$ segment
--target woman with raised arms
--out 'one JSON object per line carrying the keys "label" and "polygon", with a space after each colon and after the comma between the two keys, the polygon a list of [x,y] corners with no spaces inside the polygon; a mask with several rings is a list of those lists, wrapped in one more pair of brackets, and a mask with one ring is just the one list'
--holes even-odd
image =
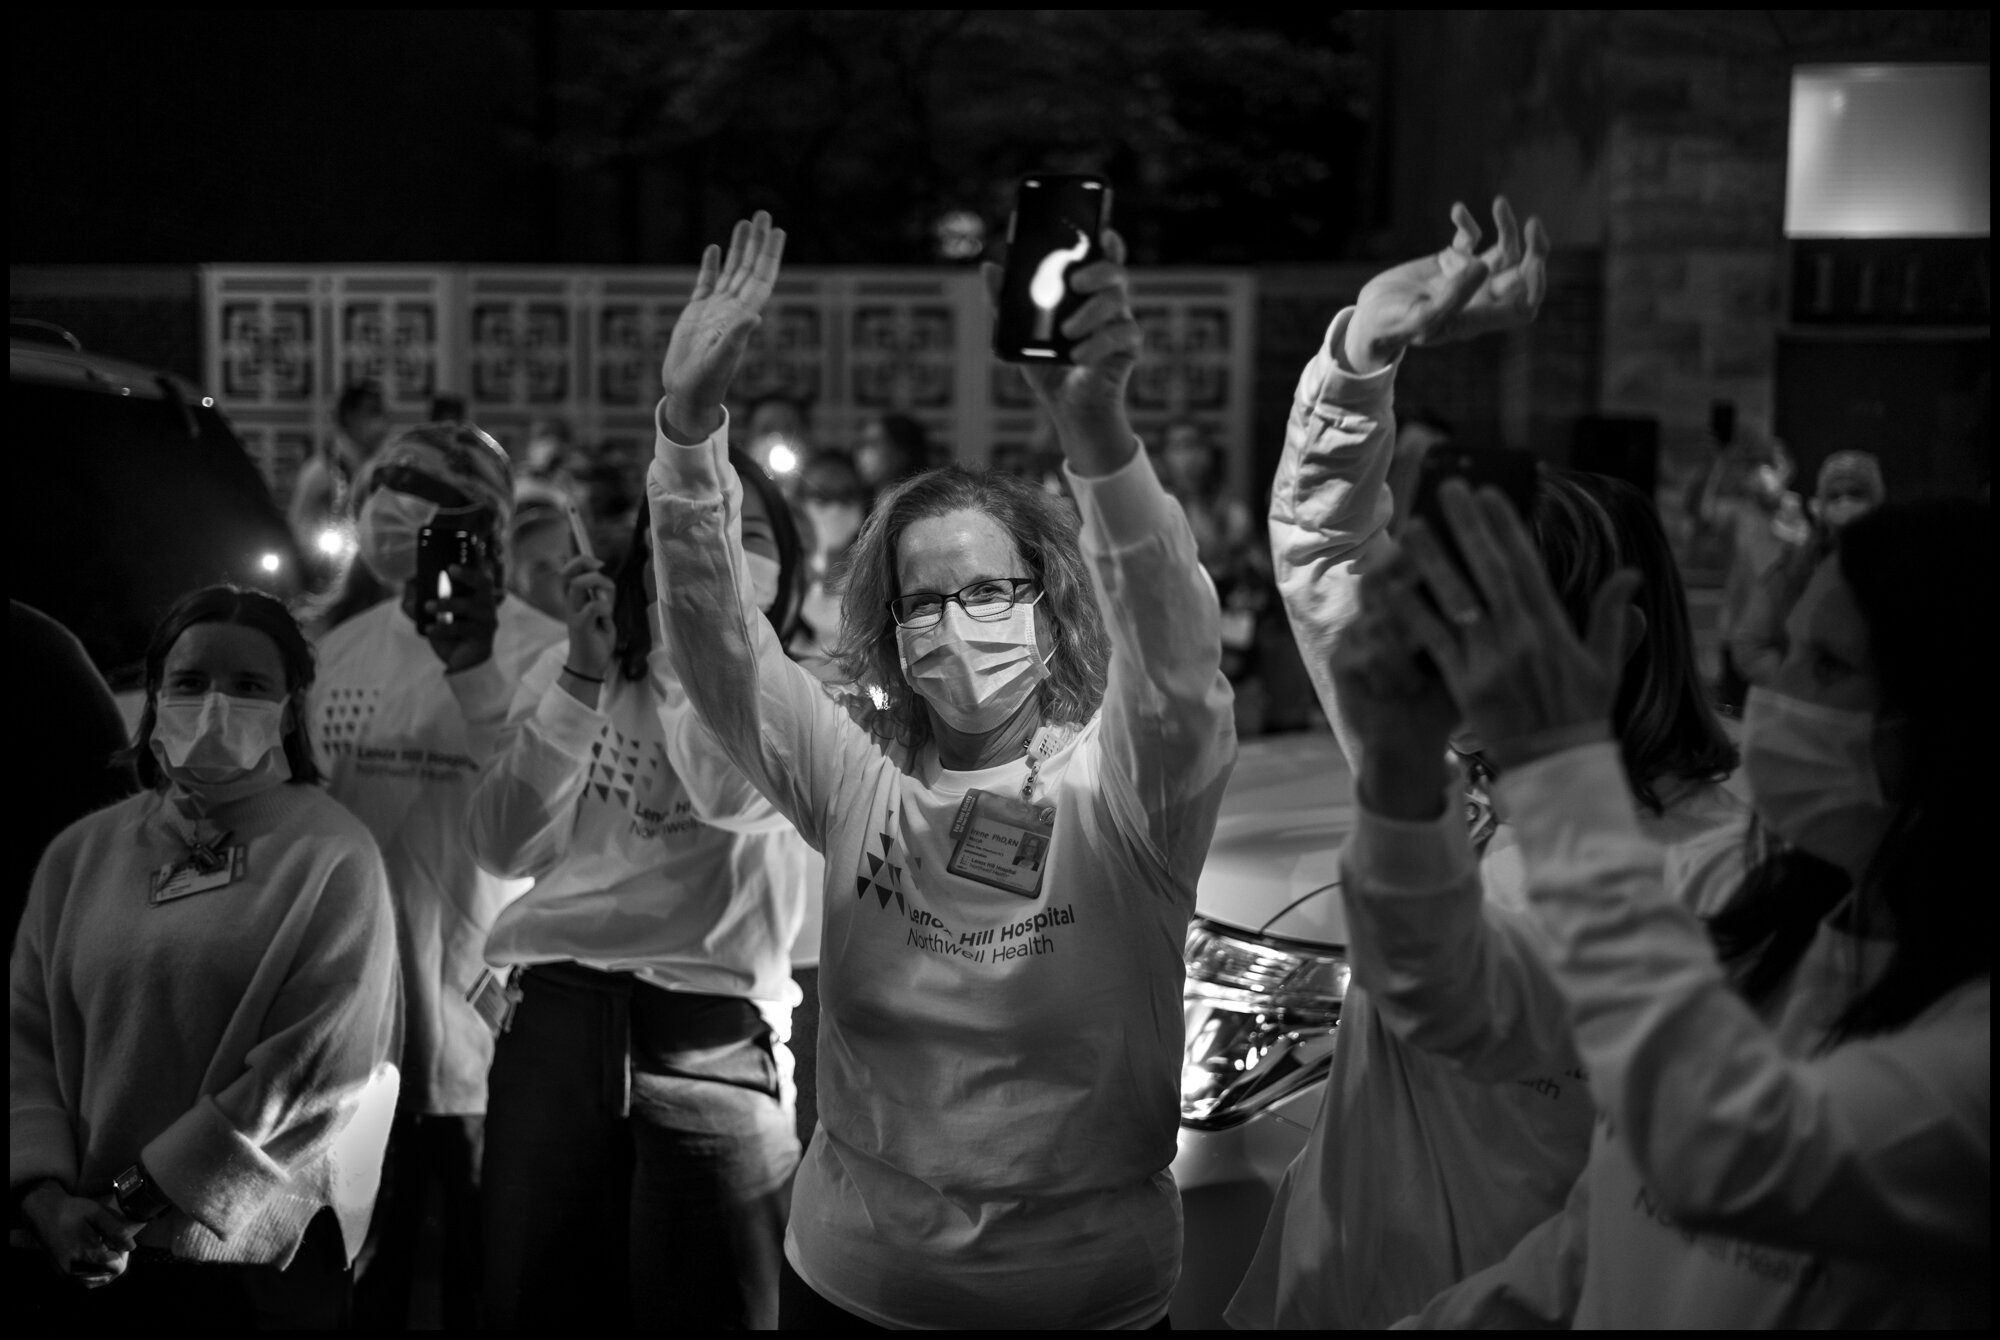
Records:
{"label": "woman with raised arms", "polygon": [[1179,1264],[1181,1215],[1169,1167],[1176,1151],[1184,941],[1199,872],[1235,753],[1230,691],[1220,673],[1219,611],[1184,517],[1159,484],[1125,417],[1123,395],[1142,340],[1131,313],[1120,238],[1106,231],[1103,257],[1069,276],[1086,301],[1067,323],[1076,363],[1026,373],[1060,435],[1081,518],[1041,490],[1007,477],[946,469],[911,478],[886,494],[855,543],[837,655],[850,691],[836,698],[786,657],[753,600],[740,537],[742,488],[728,464],[724,397],[777,276],[785,237],[763,213],[736,226],[726,259],[712,246],[668,346],[648,488],[666,644],[694,705],[738,766],[826,857],[818,1127],[797,1175],[787,1240],[781,1326],[1140,1328],[1163,1325]]}

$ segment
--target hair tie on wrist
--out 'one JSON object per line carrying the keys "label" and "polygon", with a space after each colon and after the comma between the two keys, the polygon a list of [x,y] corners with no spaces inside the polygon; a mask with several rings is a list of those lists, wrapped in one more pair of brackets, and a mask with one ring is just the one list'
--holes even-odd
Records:
{"label": "hair tie on wrist", "polygon": [[566,664],[563,668],[563,672],[584,681],[598,685],[603,685],[606,681],[603,677],[595,676],[583,673]]}

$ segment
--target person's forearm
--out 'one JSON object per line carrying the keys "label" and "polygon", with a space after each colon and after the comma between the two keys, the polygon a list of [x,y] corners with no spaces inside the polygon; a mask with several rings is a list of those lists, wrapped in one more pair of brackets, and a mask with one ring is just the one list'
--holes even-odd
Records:
{"label": "person's forearm", "polygon": [[1359,802],[1371,813],[1402,822],[1429,822],[1439,817],[1444,806],[1444,793],[1451,774],[1443,755],[1426,750],[1419,752],[1365,743],[1356,789]]}
{"label": "person's forearm", "polygon": [[584,676],[581,672],[565,665],[560,674],[558,681],[563,691],[580,704],[593,710],[598,708],[603,686],[602,678]]}
{"label": "person's forearm", "polygon": [[723,425],[724,415],[722,404],[695,404],[669,389],[660,401],[659,418],[660,426],[672,442],[686,446],[698,445],[710,438]]}
{"label": "person's forearm", "polygon": [[1097,478],[1112,474],[1131,460],[1139,448],[1138,440],[1129,423],[1122,403],[1115,403],[1076,414],[1055,425],[1070,470],[1080,477]]}
{"label": "person's forearm", "polygon": [[1372,548],[1382,545],[1392,515],[1387,483],[1394,442],[1393,369],[1359,378],[1346,369],[1342,349],[1355,314],[1351,308],[1331,322],[1319,349],[1300,375],[1287,424],[1285,445],[1271,491],[1269,530],[1274,577],[1318,700],[1350,765],[1358,764],[1362,752],[1358,733],[1342,715],[1329,667],[1343,631],[1357,612],[1359,572]]}

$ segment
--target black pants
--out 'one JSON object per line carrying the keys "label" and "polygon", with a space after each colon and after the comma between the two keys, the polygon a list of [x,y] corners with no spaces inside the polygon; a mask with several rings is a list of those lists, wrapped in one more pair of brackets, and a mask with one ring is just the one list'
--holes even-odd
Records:
{"label": "black pants", "polygon": [[[885,1330],[841,1308],[813,1290],[786,1261],[781,1263],[781,1275],[779,1287],[779,1330],[835,1331],[863,1332]],[[1171,1316],[1165,1316],[1147,1330],[1173,1330]]]}
{"label": "black pants", "polygon": [[778,1267],[798,1142],[767,1027],[746,1000],[661,991],[629,977],[563,964],[532,968],[521,977],[522,998],[509,1031],[499,1039],[490,1079],[484,1188],[487,1259],[484,1325],[584,1332],[634,1328],[769,1329],[777,1323]]}
{"label": "black pants", "polygon": [[481,1251],[480,1244],[479,1177],[483,1123],[481,1116],[398,1114],[392,1128],[371,1234],[355,1295],[356,1329],[401,1331],[408,1328],[426,1202],[432,1185],[440,1188],[442,1212],[441,1320],[445,1329],[471,1329],[477,1322]]}
{"label": "black pants", "polygon": [[352,1286],[341,1231],[332,1211],[322,1209],[313,1220],[288,1268],[170,1261],[135,1252],[123,1274],[108,1285],[89,1290],[57,1272],[44,1251],[13,1248],[8,1251],[8,1318],[15,1333],[75,1332],[144,1335],[249,1330],[330,1330],[347,1328],[351,1320]]}

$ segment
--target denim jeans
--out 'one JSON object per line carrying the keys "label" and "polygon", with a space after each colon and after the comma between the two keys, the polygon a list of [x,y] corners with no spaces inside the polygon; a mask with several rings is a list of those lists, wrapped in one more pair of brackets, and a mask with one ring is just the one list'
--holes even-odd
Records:
{"label": "denim jeans", "polygon": [[[597,973],[573,965],[552,965],[525,972],[512,1028],[499,1039],[490,1078],[483,1183],[485,1223],[484,1324],[497,1327],[774,1329],[784,1224],[799,1147],[769,1031],[744,1002],[665,993],[620,974]],[[716,1032],[714,1018],[750,1021]]]}

